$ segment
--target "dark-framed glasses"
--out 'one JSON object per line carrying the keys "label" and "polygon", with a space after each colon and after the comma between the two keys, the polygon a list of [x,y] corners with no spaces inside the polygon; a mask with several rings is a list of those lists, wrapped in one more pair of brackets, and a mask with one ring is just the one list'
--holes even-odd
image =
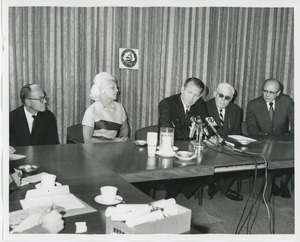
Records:
{"label": "dark-framed glasses", "polygon": [[275,92],[266,90],[263,90],[263,93],[268,94],[274,95],[278,93],[280,91]]}
{"label": "dark-framed glasses", "polygon": [[228,101],[232,99],[232,97],[230,96],[225,96],[224,94],[218,93],[219,98],[225,98],[226,101]]}
{"label": "dark-framed glasses", "polygon": [[44,97],[36,98],[29,98],[29,97],[26,99],[33,100],[39,100],[42,104],[44,101],[48,102],[49,101],[49,97],[45,96]]}

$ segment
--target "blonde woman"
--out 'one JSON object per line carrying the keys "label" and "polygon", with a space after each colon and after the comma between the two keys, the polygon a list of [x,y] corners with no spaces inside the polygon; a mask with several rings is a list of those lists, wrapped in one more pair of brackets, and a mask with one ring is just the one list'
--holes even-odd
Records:
{"label": "blonde woman", "polygon": [[[93,84],[90,94],[91,99],[95,101],[92,105],[89,106],[85,112],[82,122],[83,128],[83,135],[85,143],[101,142],[117,142],[128,141],[129,129],[127,117],[124,107],[119,103],[115,101],[117,99],[118,91],[116,80],[110,73],[105,72],[101,72],[94,77]],[[119,137],[116,135],[119,134]]]}

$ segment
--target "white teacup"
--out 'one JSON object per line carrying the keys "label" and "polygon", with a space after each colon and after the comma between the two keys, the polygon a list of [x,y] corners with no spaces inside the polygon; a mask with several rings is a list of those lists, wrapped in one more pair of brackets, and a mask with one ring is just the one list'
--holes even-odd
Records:
{"label": "white teacup", "polygon": [[43,174],[45,175],[41,175],[41,186],[44,187],[48,188],[50,187],[54,187],[55,185],[56,175],[50,174]]}
{"label": "white teacup", "polygon": [[104,186],[100,188],[101,195],[104,202],[105,201],[107,203],[111,203],[115,201],[117,192],[118,189],[116,187],[112,186]]}

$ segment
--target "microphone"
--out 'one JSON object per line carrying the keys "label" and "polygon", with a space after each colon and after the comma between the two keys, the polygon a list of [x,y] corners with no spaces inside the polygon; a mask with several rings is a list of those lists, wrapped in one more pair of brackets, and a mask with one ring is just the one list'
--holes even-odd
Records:
{"label": "microphone", "polygon": [[190,121],[192,122],[192,126],[190,130],[189,137],[189,138],[193,138],[194,135],[196,130],[196,126],[197,126],[195,122],[196,120],[196,118],[194,117],[190,117]]}
{"label": "microphone", "polygon": [[220,143],[223,143],[224,141],[224,140],[215,128],[214,126],[217,126],[217,124],[213,118],[214,117],[209,117],[205,118],[205,119],[209,125],[212,129],[214,133],[215,133],[218,138]]}

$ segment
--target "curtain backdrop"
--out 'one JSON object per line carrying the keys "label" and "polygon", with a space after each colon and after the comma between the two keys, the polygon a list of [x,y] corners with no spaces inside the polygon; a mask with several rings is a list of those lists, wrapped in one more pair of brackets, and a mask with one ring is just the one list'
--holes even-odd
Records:
{"label": "curtain backdrop", "polygon": [[[210,88],[206,99],[213,97],[213,91],[219,82],[227,82],[233,85],[238,93],[236,103],[242,107],[245,113],[247,102],[260,95],[262,82],[267,78],[274,77],[283,83],[285,93],[294,97],[294,10],[290,8],[226,8],[204,7],[194,8],[160,7],[87,7],[11,7],[9,11],[9,53],[10,111],[20,106],[19,90],[26,83],[39,83],[51,99],[49,108],[57,117],[59,133],[61,143],[65,143],[67,127],[81,122],[85,109],[92,103],[89,97],[93,76],[102,71],[110,72],[117,78],[121,93],[120,100],[127,112],[133,138],[136,129],[158,123],[158,102],[164,98],[179,92],[184,81],[191,76],[199,77]],[[139,70],[119,69],[118,58],[119,48],[132,48],[139,49],[140,61]]]}

